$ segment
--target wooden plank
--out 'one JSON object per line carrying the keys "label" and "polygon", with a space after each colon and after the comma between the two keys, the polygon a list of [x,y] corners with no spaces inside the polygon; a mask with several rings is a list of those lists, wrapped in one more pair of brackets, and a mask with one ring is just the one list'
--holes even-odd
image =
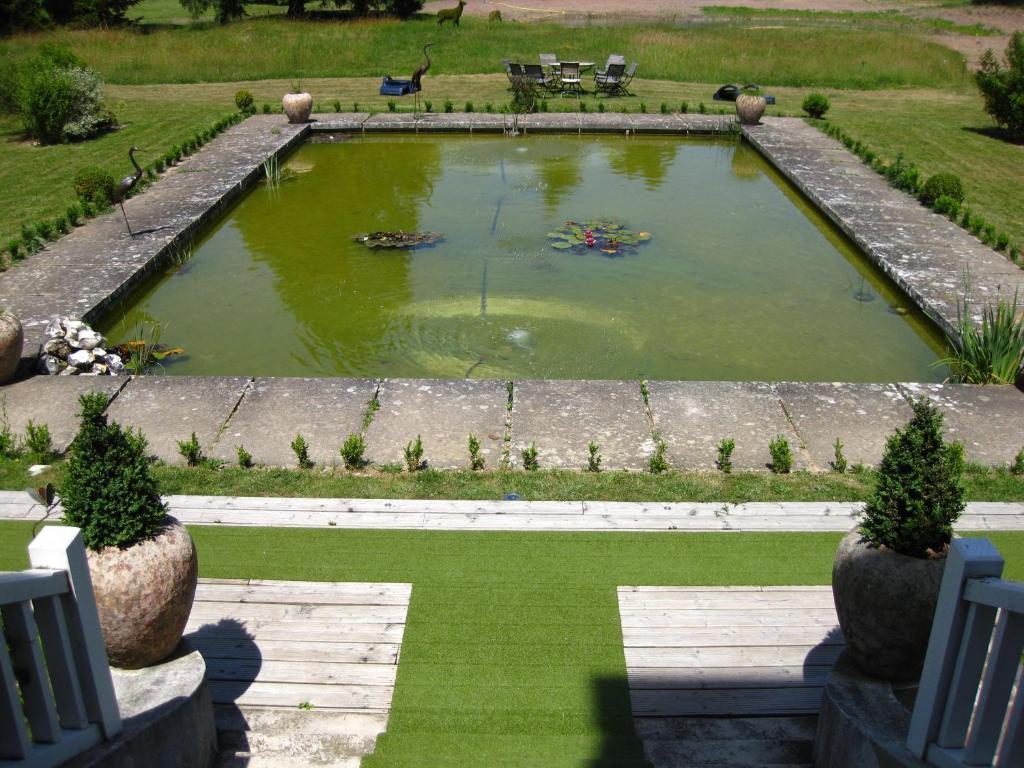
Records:
{"label": "wooden plank", "polygon": [[[0,643],[0,758],[23,759],[30,753],[31,744],[25,724],[20,695],[6,641]],[[0,632],[0,641],[4,635]]]}
{"label": "wooden plank", "polygon": [[300,620],[293,621],[262,621],[258,620],[215,622],[199,620],[191,621],[186,625],[186,633],[204,636],[216,635],[221,638],[237,641],[244,640],[259,642],[266,640],[300,640],[314,642],[379,643],[401,643],[405,624],[339,624],[335,622],[314,622]]}
{"label": "wooden plank", "polygon": [[623,627],[623,642],[626,647],[667,647],[688,648],[695,647],[778,646],[800,645],[815,646],[819,644],[834,645],[844,645],[845,641],[837,625],[829,627],[813,626],[809,627],[787,626],[732,628],[693,629],[630,627]]}
{"label": "wooden plank", "polygon": [[[257,643],[245,642],[213,637],[208,638],[193,634],[187,637],[206,659],[223,658],[258,658],[269,661],[300,661],[319,660],[325,662],[345,663],[363,659],[361,653],[363,646],[372,644],[340,642],[308,642],[293,640],[261,640]],[[390,648],[375,646],[364,654],[368,660],[373,660],[373,653],[398,653]],[[397,644],[380,644],[386,646]]]}
{"label": "wooden plank", "polygon": [[290,620],[305,619],[334,621],[340,623],[385,623],[404,624],[407,610],[406,605],[323,605],[311,603],[298,604],[222,603],[201,602],[193,605],[190,619],[216,623],[219,619],[230,618],[235,619]]}
{"label": "wooden plank", "polygon": [[652,690],[631,690],[630,695],[634,715],[640,717],[723,716],[750,716],[768,713],[777,714],[815,714],[819,711],[823,688],[811,687],[786,687],[782,688],[752,689],[746,688],[724,690],[676,691]]}
{"label": "wooden plank", "polygon": [[676,628],[682,630],[721,627],[764,627],[792,626],[795,622],[803,626],[830,627],[837,625],[835,609],[822,608],[788,612],[782,612],[773,609],[767,610],[734,611],[724,610],[719,611],[660,609],[632,609],[620,610],[620,618],[623,629],[644,627],[657,628]]}
{"label": "wooden plank", "polygon": [[3,633],[11,650],[11,661],[14,669],[21,672],[19,681],[25,714],[29,722],[34,742],[56,743],[61,731],[54,698],[42,653],[34,617],[27,601],[3,605],[0,609],[3,620]]}
{"label": "wooden plank", "polygon": [[295,708],[306,702],[316,708],[326,708],[348,710],[366,710],[385,713],[389,710],[393,691],[390,687],[378,686],[321,685],[309,683],[271,683],[236,681],[214,681],[209,682],[212,700],[216,704],[232,703],[239,706],[273,706]]}
{"label": "wooden plank", "polygon": [[80,729],[89,725],[72,649],[60,596],[52,596],[33,600],[34,614],[45,655],[47,667],[59,717],[61,727],[67,729]]}
{"label": "wooden plank", "polygon": [[660,593],[725,592],[745,593],[756,592],[826,592],[831,593],[831,586],[825,585],[794,585],[776,586],[750,585],[730,586],[708,585],[697,586],[677,585],[645,586],[633,585],[617,586],[617,594],[621,595],[632,593]]}
{"label": "wooden plank", "polygon": [[410,597],[409,591],[390,589],[386,586],[376,586],[368,585],[359,589],[345,589],[341,588],[327,589],[321,586],[308,586],[281,587],[274,585],[250,585],[198,584],[194,601],[204,603],[230,602],[251,603],[304,604],[315,603],[319,605],[407,605]]}
{"label": "wooden plank", "polygon": [[318,659],[307,661],[285,661],[258,659],[211,658],[206,660],[207,678],[211,680],[243,681],[271,683],[311,683],[330,685],[394,686],[398,665],[386,664],[328,662]]}
{"label": "wooden plank", "polygon": [[386,513],[409,514],[436,513],[487,514],[576,514],[583,515],[583,503],[579,501],[545,502],[480,500],[357,499],[268,497],[192,496],[168,496],[167,501],[172,509],[260,511],[283,511],[353,513]]}
{"label": "wooden plank", "polygon": [[794,666],[809,665],[818,666],[835,663],[844,646],[834,645],[815,647],[800,646],[703,648],[624,648],[627,669],[646,667],[704,667],[708,668],[733,667]]}
{"label": "wooden plank", "polygon": [[245,585],[255,587],[287,587],[298,586],[316,592],[324,591],[329,592],[360,593],[367,590],[379,591],[386,594],[403,594],[407,597],[411,596],[412,587],[411,583],[385,582],[321,582],[263,579],[200,579],[199,584],[206,584]]}
{"label": "wooden plank", "polygon": [[631,669],[628,674],[630,689],[695,690],[764,687],[820,687],[825,684],[832,669],[831,665],[815,666],[780,666],[733,668],[696,668],[654,667]]}
{"label": "wooden plank", "polygon": [[708,611],[729,610],[773,609],[778,610],[823,609],[834,608],[834,601],[830,592],[763,592],[735,593],[724,592],[720,593],[637,593],[629,598],[620,596],[620,604],[630,609],[647,609],[704,610]]}
{"label": "wooden plank", "polygon": [[69,588],[66,572],[55,570],[32,569],[23,571],[0,573],[0,605],[21,602],[48,596],[67,593]]}
{"label": "wooden plank", "polygon": [[311,513],[301,513],[264,511],[260,512],[212,511],[171,509],[171,514],[185,524],[194,525],[215,525],[277,527],[328,527],[374,529],[418,529],[423,527],[423,514],[376,513],[354,514],[337,514],[326,516],[321,516]]}

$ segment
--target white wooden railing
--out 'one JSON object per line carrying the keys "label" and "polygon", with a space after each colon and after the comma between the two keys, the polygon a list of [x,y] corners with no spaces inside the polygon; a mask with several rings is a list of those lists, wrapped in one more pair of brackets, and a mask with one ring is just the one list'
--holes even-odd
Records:
{"label": "white wooden railing", "polygon": [[81,534],[77,528],[52,526],[43,529],[28,547],[32,570],[14,573],[0,573],[0,604],[5,642],[0,642],[0,766],[43,768],[58,765],[121,731],[121,721],[107,659]]}
{"label": "white wooden railing", "polygon": [[959,768],[963,766],[995,766],[1017,768],[1024,766],[1024,694],[1021,690],[1021,660],[1024,647],[1024,584],[1002,581],[1003,559],[987,539],[957,539],[952,542],[943,578],[923,672],[907,738],[907,747],[918,757],[939,768]]}

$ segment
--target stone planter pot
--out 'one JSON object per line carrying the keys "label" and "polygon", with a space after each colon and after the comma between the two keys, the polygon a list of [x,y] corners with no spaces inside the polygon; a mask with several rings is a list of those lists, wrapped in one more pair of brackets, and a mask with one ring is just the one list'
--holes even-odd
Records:
{"label": "stone planter pot", "polygon": [[741,94],[736,98],[735,105],[737,115],[741,124],[746,125],[757,125],[766,109],[766,99],[762,96],[756,96],[748,94]]}
{"label": "stone planter pot", "polygon": [[18,317],[10,311],[1,311],[0,316],[0,384],[7,383],[15,374],[20,362],[24,340],[23,328]]}
{"label": "stone planter pot", "polygon": [[863,542],[860,532],[854,531],[847,535],[840,544],[833,567],[832,581],[835,606],[850,656],[864,673],[879,679],[897,682],[917,679],[920,675],[926,652],[946,559],[920,559],[907,556]]}
{"label": "stone planter pot", "polygon": [[173,652],[179,643],[190,613],[197,583],[198,567],[196,550],[188,532],[178,521],[168,517],[163,531],[155,538],[124,549],[109,547],[98,552],[88,551],[88,562],[109,661],[112,666],[129,669],[138,669],[161,661]]}
{"label": "stone planter pot", "polygon": [[289,93],[284,95],[282,102],[283,109],[290,123],[303,123],[308,122],[313,106],[313,101],[310,93]]}

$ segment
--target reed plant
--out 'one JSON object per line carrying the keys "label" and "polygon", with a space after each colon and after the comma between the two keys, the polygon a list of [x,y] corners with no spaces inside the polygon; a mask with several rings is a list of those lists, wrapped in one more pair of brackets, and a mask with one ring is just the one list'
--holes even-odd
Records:
{"label": "reed plant", "polygon": [[1016,290],[1011,302],[1001,298],[994,304],[988,304],[983,308],[980,326],[975,324],[971,317],[970,304],[965,292],[965,296],[958,306],[958,318],[959,344],[953,344],[953,354],[938,362],[949,366],[954,377],[960,382],[979,384],[1012,384],[1016,382],[1024,365],[1024,314],[1018,311],[1019,299]]}

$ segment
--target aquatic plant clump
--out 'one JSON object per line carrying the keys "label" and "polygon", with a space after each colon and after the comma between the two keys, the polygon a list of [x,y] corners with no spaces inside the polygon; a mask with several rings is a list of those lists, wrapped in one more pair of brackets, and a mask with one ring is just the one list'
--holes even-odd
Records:
{"label": "aquatic plant clump", "polygon": [[557,250],[571,250],[578,253],[590,251],[612,258],[634,254],[640,245],[649,241],[652,236],[647,232],[633,232],[620,223],[610,220],[592,220],[584,223],[568,220],[561,230],[547,233],[551,247]]}
{"label": "aquatic plant clump", "polygon": [[444,234],[435,232],[411,233],[400,231],[383,231],[357,235],[353,238],[355,242],[363,244],[370,248],[413,248],[423,246],[432,246],[443,239]]}

